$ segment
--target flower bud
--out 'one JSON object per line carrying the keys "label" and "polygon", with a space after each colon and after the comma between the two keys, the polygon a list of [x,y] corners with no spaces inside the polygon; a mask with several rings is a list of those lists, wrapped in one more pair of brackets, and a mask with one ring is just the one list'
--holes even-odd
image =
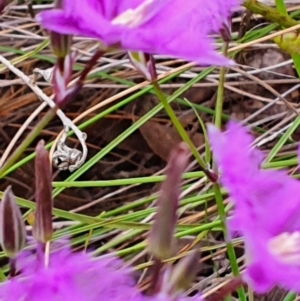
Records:
{"label": "flower bud", "polygon": [[76,89],[76,86],[70,87],[68,87],[72,74],[73,66],[76,57],[76,53],[71,53],[73,54],[70,54],[65,57],[64,62],[63,71],[61,71],[58,62],[55,66],[53,71],[52,80],[53,85],[55,94],[55,101],[58,106],[61,107],[66,103],[69,95],[73,95],[74,89]]}
{"label": "flower bud", "polygon": [[36,191],[35,196],[36,206],[34,222],[33,229],[33,235],[35,239],[39,242],[45,243],[51,239],[53,234],[52,221],[52,197],[51,174],[51,167],[48,153],[44,147],[44,142],[42,139],[38,144],[36,148],[35,171],[35,175]]}
{"label": "flower bud", "polygon": [[22,250],[25,244],[26,236],[25,224],[22,218],[21,211],[16,203],[14,195],[10,186],[5,190],[2,200],[0,204],[0,243],[3,249],[9,258],[13,258]]}
{"label": "flower bud", "polygon": [[166,178],[162,185],[157,203],[157,211],[152,228],[151,227],[149,238],[149,244],[148,249],[155,257],[162,260],[169,258],[172,254],[172,250],[174,238],[174,233],[177,220],[177,211],[179,200],[181,181],[182,175],[188,163],[189,151],[187,146],[183,143],[181,143],[172,151],[166,170]]}
{"label": "flower bud", "polygon": [[66,57],[69,54],[71,45],[72,37],[69,35],[62,34],[55,32],[51,31],[50,34],[50,43],[54,54],[57,58],[62,59]]}
{"label": "flower bud", "polygon": [[166,271],[162,282],[161,291],[165,293],[173,299],[175,299],[178,295],[182,293],[189,288],[193,281],[195,277],[198,270],[199,252],[196,250],[192,250],[186,257],[181,260],[173,267]]}
{"label": "flower bud", "polygon": [[[59,59],[63,59],[69,54],[72,40],[72,36],[51,31],[50,34],[50,42],[54,55]],[[62,9],[63,7],[63,1],[61,0],[58,0],[54,1],[54,8],[58,9]]]}
{"label": "flower bud", "polygon": [[155,63],[153,56],[146,53],[140,51],[138,52],[130,52],[132,51],[128,52],[129,58],[132,64],[137,70],[141,72],[144,77],[149,81],[153,81],[157,79],[157,77]]}

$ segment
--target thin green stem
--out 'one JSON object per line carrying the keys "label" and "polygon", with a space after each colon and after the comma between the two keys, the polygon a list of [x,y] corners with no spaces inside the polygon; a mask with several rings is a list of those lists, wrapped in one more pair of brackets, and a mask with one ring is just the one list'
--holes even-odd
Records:
{"label": "thin green stem", "polygon": [[277,9],[268,6],[255,0],[245,0],[243,4],[247,9],[254,13],[262,15],[262,16],[268,20],[278,24],[281,26],[286,27],[286,28],[294,26],[298,24],[298,22],[289,16],[281,13],[277,11]]}
{"label": "thin green stem", "polygon": [[207,166],[205,162],[201,157],[198,151],[178,119],[171,106],[168,102],[159,85],[156,81],[153,81],[152,84],[155,92],[157,96],[171,120],[174,126],[183,140],[186,142],[190,149],[190,150],[194,156],[201,167],[203,171],[206,175],[211,181],[215,182],[216,179],[213,174],[212,174],[207,170]]}
{"label": "thin green stem", "polygon": [[56,114],[57,107],[53,108],[51,108],[42,118],[32,130],[28,135],[17,148],[14,152],[3,165],[0,169],[0,178],[2,178],[5,174],[8,169],[13,165],[24,152],[26,149],[34,140],[40,133],[45,126],[49,123]]}
{"label": "thin green stem", "polygon": [[[226,212],[220,187],[218,183],[214,183],[213,187],[215,195],[216,203],[223,233],[226,243],[227,252],[231,266],[232,272],[235,277],[239,277],[239,269],[234,249],[227,232],[226,221]],[[216,106],[215,111],[215,125],[220,129],[222,125],[222,114],[223,106],[224,92],[225,76],[227,71],[225,67],[222,67],[220,71],[219,82],[217,94]],[[246,301],[246,296],[243,287],[237,289],[240,301]],[[226,56],[228,48],[228,43],[224,43],[223,50],[223,54]]]}
{"label": "thin green stem", "polygon": [[[222,116],[223,106],[224,92],[225,76],[227,72],[227,68],[223,67],[220,70],[219,83],[217,93],[216,105],[215,110],[215,125],[219,128],[221,128],[222,124]],[[228,43],[226,42],[223,47],[223,54],[226,55],[228,50]]]}
{"label": "thin green stem", "polygon": [[[239,275],[239,269],[236,258],[235,252],[233,246],[231,242],[228,238],[228,235],[226,225],[226,213],[225,208],[223,202],[222,194],[219,185],[216,183],[214,183],[213,186],[215,194],[215,197],[219,215],[220,217],[220,221],[223,232],[226,242],[226,246],[227,252],[231,267],[233,275],[236,277],[240,276]],[[239,298],[240,301],[245,301],[247,300],[245,292],[243,288],[244,287],[241,287],[237,289],[237,290]]]}
{"label": "thin green stem", "polygon": [[[154,183],[161,182],[165,180],[166,176],[162,175],[161,176],[141,177],[132,178],[124,179],[119,179],[92,181],[70,181],[52,182],[52,186],[55,187],[103,187],[118,186],[138,184],[149,183]],[[198,179],[204,176],[204,174],[201,170],[196,172],[190,172],[183,174],[183,179],[193,179],[197,178]]]}

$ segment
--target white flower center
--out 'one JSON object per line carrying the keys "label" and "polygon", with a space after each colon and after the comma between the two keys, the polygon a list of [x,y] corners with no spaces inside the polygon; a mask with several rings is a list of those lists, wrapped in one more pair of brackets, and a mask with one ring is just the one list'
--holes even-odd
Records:
{"label": "white flower center", "polygon": [[121,25],[125,26],[129,28],[133,28],[138,26],[144,22],[145,20],[145,16],[149,7],[153,2],[153,0],[146,0],[136,8],[134,9],[129,9],[124,12],[112,20],[111,23],[114,25]]}
{"label": "white flower center", "polygon": [[300,232],[296,232],[290,233],[286,232],[274,237],[268,241],[268,249],[271,254],[279,261],[282,263],[290,265],[300,265]]}

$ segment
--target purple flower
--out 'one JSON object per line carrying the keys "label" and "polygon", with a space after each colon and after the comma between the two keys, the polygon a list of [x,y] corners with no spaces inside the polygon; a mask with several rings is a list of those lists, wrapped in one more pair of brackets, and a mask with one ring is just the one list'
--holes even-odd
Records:
{"label": "purple flower", "polygon": [[228,224],[231,231],[238,231],[244,236],[247,268],[246,269],[245,278],[256,292],[262,293],[266,292],[276,285],[300,293],[300,182],[288,176],[286,172],[281,170],[262,170],[261,165],[264,156],[261,151],[251,148],[252,136],[247,133],[246,129],[235,123],[231,122],[227,127],[227,131],[223,133],[212,126],[209,127],[209,137],[215,159],[221,171],[221,181],[227,190],[234,205],[234,209]]}
{"label": "purple flower", "polygon": [[48,268],[38,262],[36,255],[27,251],[21,255],[17,262],[20,275],[5,282],[0,285],[0,300],[7,301],[85,301],[97,301],[101,300],[110,301],[114,301],[133,300],[138,301],[144,298],[137,289],[133,280],[130,275],[129,270],[124,268],[121,261],[111,257],[93,258],[87,254],[81,253],[73,253],[68,249],[64,248],[55,250],[51,254]]}
{"label": "purple flower", "polygon": [[17,259],[17,267],[20,274],[0,284],[0,301],[97,301],[101,300],[106,301],[204,301],[199,293],[192,298],[186,297],[180,292],[175,293],[163,291],[151,296],[143,295],[139,290],[131,274],[132,268],[126,268],[123,261],[110,255],[94,258],[86,253],[74,253],[68,248],[64,247],[64,242],[53,243],[48,266],[45,267],[44,256],[36,256],[45,254],[41,252],[40,244],[36,250],[27,250],[22,252]]}
{"label": "purple flower", "polygon": [[234,9],[238,8],[239,0],[188,0],[120,0],[116,1],[108,0],[63,0],[63,9],[56,9],[39,13],[37,19],[44,27],[50,30],[65,34],[82,35],[100,40],[107,46],[118,46],[126,50],[141,51],[152,54],[162,54],[185,59],[206,65],[228,65],[231,61],[217,53],[212,45],[212,40],[207,37],[209,33],[218,33],[228,22],[228,18]]}

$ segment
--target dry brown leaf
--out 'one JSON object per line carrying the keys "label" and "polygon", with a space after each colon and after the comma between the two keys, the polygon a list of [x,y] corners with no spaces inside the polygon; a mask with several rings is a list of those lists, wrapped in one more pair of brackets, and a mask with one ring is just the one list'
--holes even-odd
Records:
{"label": "dry brown leaf", "polygon": [[170,152],[175,146],[179,144],[182,140],[177,132],[174,128],[165,126],[155,122],[149,121],[140,127],[140,131],[144,138],[147,142],[152,151],[161,158],[166,161],[168,160]]}
{"label": "dry brown leaf", "polygon": [[[140,127],[140,131],[147,142],[149,146],[153,151],[153,152],[161,158],[166,161],[168,160],[171,150],[181,142],[182,140],[180,136],[175,128],[160,124],[155,122],[150,121]],[[204,142],[204,136],[200,133],[195,133],[191,138],[192,142],[194,143],[196,147],[202,145]]]}

